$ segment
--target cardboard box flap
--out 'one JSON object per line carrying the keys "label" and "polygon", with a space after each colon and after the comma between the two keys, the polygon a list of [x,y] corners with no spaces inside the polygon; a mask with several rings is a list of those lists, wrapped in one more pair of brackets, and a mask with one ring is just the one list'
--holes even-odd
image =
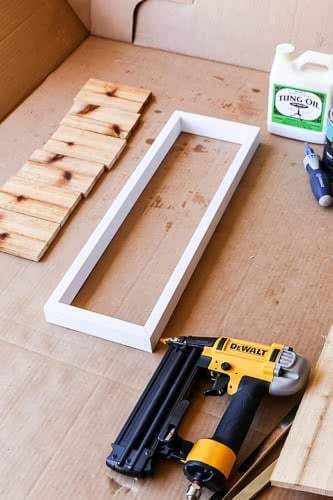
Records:
{"label": "cardboard box flap", "polygon": [[128,42],[132,43],[136,8],[145,0],[91,0],[91,34],[116,40]]}
{"label": "cardboard box flap", "polygon": [[170,51],[268,71],[271,65],[275,48],[278,43],[291,41],[300,52],[310,49],[333,53],[333,45],[331,19],[331,0],[317,0],[315,9],[309,0],[290,0],[286,9],[286,2],[278,2],[274,0],[243,0],[239,3],[232,0],[196,0],[192,2],[178,2],[174,0],[146,0],[137,8],[134,44],[164,49]]}
{"label": "cardboard box flap", "polygon": [[[141,4],[148,0],[90,0],[91,7],[91,24],[90,26],[92,35],[100,36],[126,42],[133,42],[135,30],[137,11]],[[82,9],[78,7],[83,3],[89,3],[89,0],[69,0],[77,12]],[[196,0],[162,0],[162,2],[166,1],[175,4],[191,4]],[[157,9],[161,3],[161,0],[158,0]]]}
{"label": "cardboard box flap", "polygon": [[38,10],[43,6],[44,2],[41,0],[30,1],[12,0],[3,0],[1,3],[0,32],[0,43]]}
{"label": "cardboard box flap", "polygon": [[65,0],[5,0],[0,23],[0,120],[5,116],[39,85],[43,79],[61,63],[83,40],[87,35],[86,30],[71,8]]}
{"label": "cardboard box flap", "polygon": [[84,24],[89,31],[91,27],[91,0],[67,0],[70,5],[71,5],[73,9]]}
{"label": "cardboard box flap", "polygon": [[[91,26],[92,34],[121,41],[132,42],[138,45],[157,48],[223,62],[269,71],[276,44],[291,40],[301,52],[310,48],[325,52],[333,52],[333,41],[331,36],[330,9],[330,0],[318,0],[315,10],[311,2],[302,0],[289,0],[287,12],[284,2],[253,0],[244,0],[237,4],[232,0],[158,0],[91,0]],[[89,0],[71,0],[72,3],[86,2]]]}

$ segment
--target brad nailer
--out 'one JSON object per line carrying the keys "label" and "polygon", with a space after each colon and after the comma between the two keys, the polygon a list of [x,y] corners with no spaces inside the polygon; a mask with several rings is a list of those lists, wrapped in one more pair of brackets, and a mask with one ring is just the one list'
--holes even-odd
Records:
{"label": "brad nailer", "polygon": [[[172,459],[183,464],[184,474],[190,482],[186,495],[188,500],[198,499],[203,487],[215,492],[214,499],[221,498],[226,491],[226,483],[236,461],[237,455],[250,427],[256,411],[263,397],[267,394],[274,396],[289,396],[303,389],[309,373],[309,363],[291,347],[281,344],[267,345],[224,337],[219,338],[203,337],[179,337],[163,340],[168,348],[161,362],[113,445],[111,454],[107,457],[107,466],[114,470],[127,475],[140,478],[152,475],[157,461],[163,459]],[[194,443],[182,439],[178,434],[178,428],[190,404],[192,391],[199,379],[208,377],[212,382],[205,395],[210,396],[221,396],[226,392],[230,397],[230,402],[212,436],[201,439]]]}

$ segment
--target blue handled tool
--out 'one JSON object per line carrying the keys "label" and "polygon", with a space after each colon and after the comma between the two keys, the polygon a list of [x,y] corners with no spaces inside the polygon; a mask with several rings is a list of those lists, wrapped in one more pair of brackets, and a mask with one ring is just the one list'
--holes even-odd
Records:
{"label": "blue handled tool", "polygon": [[326,172],[322,169],[319,156],[315,152],[311,146],[310,147],[306,142],[305,147],[305,156],[303,162],[305,168],[309,175],[310,184],[312,192],[314,196],[318,202],[320,206],[326,207],[332,204],[333,200],[331,193],[330,179]]}

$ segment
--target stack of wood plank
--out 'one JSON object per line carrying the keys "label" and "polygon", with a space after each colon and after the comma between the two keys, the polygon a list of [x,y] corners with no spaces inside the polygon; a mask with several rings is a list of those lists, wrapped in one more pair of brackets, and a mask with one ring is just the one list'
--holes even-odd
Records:
{"label": "stack of wood plank", "polygon": [[125,147],[128,137],[140,118],[140,112],[151,93],[147,90],[107,82],[94,79],[90,79],[75,97],[73,106],[63,119],[59,127],[43,147],[33,152],[30,158],[14,176],[10,177],[0,189],[0,251],[36,261],[40,260],[55,237],[81,199],[87,196],[100,176],[106,171],[111,169]]}

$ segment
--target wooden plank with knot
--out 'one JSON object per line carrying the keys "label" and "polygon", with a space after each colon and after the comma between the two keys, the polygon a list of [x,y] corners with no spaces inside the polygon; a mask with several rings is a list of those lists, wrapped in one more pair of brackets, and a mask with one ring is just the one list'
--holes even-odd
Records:
{"label": "wooden plank with knot", "polygon": [[140,111],[151,95],[150,91],[144,89],[132,87],[125,85],[94,79],[90,79],[79,92],[76,97],[77,100],[90,104],[106,106],[136,113]]}
{"label": "wooden plank with knot", "polygon": [[[49,156],[52,160],[48,161],[36,161],[30,160],[18,171],[17,176],[42,185],[57,187],[72,192],[77,192],[87,197],[97,180],[104,171],[104,165],[55,154],[51,154],[45,151],[41,150],[45,157]],[[38,151],[32,156],[37,159],[43,158]],[[85,163],[86,168],[82,168],[82,163]]]}
{"label": "wooden plank with knot", "polygon": [[69,170],[72,172],[95,179],[100,177],[106,168],[103,163],[93,161],[89,161],[75,158],[64,155],[49,152],[43,149],[37,149],[32,154],[29,160],[35,164],[37,163],[42,165],[46,165],[61,170]]}
{"label": "wooden plank with knot", "polygon": [[63,119],[61,123],[68,126],[98,133],[118,138],[126,139],[137,124],[140,117],[139,113],[132,113],[118,109],[114,109],[109,107],[92,104],[88,104],[80,101],[76,101],[70,111]]}
{"label": "wooden plank with knot", "polygon": [[10,211],[4,209],[0,209],[0,250],[6,253],[23,257],[31,260],[38,261],[45,252],[59,231],[61,226],[56,223],[44,220],[34,217]]}
{"label": "wooden plank with knot", "polygon": [[67,191],[57,187],[40,184],[18,176],[13,176],[3,185],[0,195],[0,207],[20,213],[28,215],[32,215],[41,219],[56,222],[62,225],[66,220],[79,202],[81,198],[81,194]]}
{"label": "wooden plank with knot", "polygon": [[[0,250],[15,255],[38,261],[54,238],[55,230],[65,223],[83,196],[87,197],[95,184],[105,170],[110,170],[126,146],[127,140],[141,117],[138,113],[152,94],[149,90],[94,79],[90,79],[81,89],[75,99],[73,105],[61,122],[60,126],[42,148],[35,150],[19,171],[0,188],[0,209],[6,214],[6,228],[0,226],[2,236]],[[36,223],[33,227],[51,228],[48,240],[36,238],[24,231],[24,220],[27,224],[27,230],[32,228],[32,223],[36,220],[41,221],[40,226]],[[20,231],[14,230],[21,225]]]}
{"label": "wooden plank with knot", "polygon": [[84,130],[77,129],[61,125],[49,141],[45,144],[44,149],[49,152],[54,153],[61,154],[75,158],[91,161],[96,161],[104,164],[107,169],[111,169],[125,147],[126,141],[122,139],[106,136],[96,133]]}

